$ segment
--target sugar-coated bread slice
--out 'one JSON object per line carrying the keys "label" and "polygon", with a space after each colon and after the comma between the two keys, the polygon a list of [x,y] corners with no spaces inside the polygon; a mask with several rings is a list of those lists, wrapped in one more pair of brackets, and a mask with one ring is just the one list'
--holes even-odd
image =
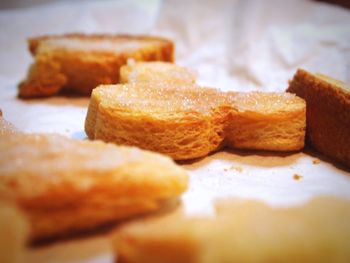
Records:
{"label": "sugar-coated bread slice", "polygon": [[200,89],[196,87],[174,88],[167,86],[154,86],[157,84],[139,83],[137,84],[112,85],[100,86],[93,91],[85,124],[85,129],[90,139],[99,139],[117,144],[134,145],[144,149],[160,152],[168,155],[177,160],[194,158],[203,156],[221,147],[223,140],[223,124],[227,114],[211,111],[227,99],[219,92],[212,89]]}
{"label": "sugar-coated bread slice", "polygon": [[165,62],[137,62],[129,61],[129,63],[125,65],[120,68],[120,82],[123,83],[146,82],[159,83],[165,82],[175,84],[195,84],[196,80],[196,74],[192,71],[187,68],[179,66],[173,63]]}
{"label": "sugar-coated bread slice", "polygon": [[59,236],[94,228],[106,223],[159,209],[165,204],[174,201],[187,187],[187,176],[185,171],[173,162],[170,158],[133,147],[120,147],[99,141],[94,142],[73,140],[58,135],[32,134],[17,133],[0,135],[0,198],[12,201],[21,209],[28,218],[31,226],[30,233],[31,240],[37,240]]}
{"label": "sugar-coated bread slice", "polygon": [[140,82],[120,85],[102,85],[93,90],[85,124],[85,131],[90,139],[97,139],[118,144],[131,145],[169,155],[176,160],[182,160],[202,157],[225,146],[248,149],[256,149],[278,151],[289,151],[301,149],[304,145],[305,123],[305,102],[293,94],[285,93],[226,93],[218,90],[187,84],[179,84]]}
{"label": "sugar-coated bread slice", "polygon": [[23,258],[26,246],[28,234],[28,223],[26,219],[22,213],[13,205],[7,202],[0,201],[0,263],[19,263],[24,262]]}
{"label": "sugar-coated bread slice", "polygon": [[221,204],[215,218],[188,218],[178,215],[140,221],[125,225],[113,235],[112,243],[119,263],[173,263],[177,262],[188,263],[239,262],[350,262],[349,244],[350,240],[350,201],[327,197],[318,197],[301,206],[285,208],[271,207],[259,201],[228,200]]}
{"label": "sugar-coated bread slice", "polygon": [[349,167],[350,167],[350,88],[344,83],[321,74],[313,74],[301,69],[299,69],[290,82],[287,91],[294,93],[305,100],[307,104],[307,140],[315,149],[329,157]]}
{"label": "sugar-coated bread slice", "polygon": [[105,84],[118,83],[120,67],[125,64],[129,58],[139,61],[167,61],[172,62],[174,59],[174,46],[171,41],[163,38],[150,36],[116,35],[95,35],[73,34],[67,34],[56,36],[46,36],[33,38],[29,39],[29,49],[34,57],[35,61],[30,67],[26,79],[19,84],[19,96],[23,98],[42,97],[50,96],[56,94],[63,89],[82,95],[90,95],[92,89],[101,84]]}

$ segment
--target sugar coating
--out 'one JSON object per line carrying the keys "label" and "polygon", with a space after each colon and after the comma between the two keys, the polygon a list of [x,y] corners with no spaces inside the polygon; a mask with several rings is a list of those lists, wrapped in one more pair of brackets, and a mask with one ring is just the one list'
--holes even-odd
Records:
{"label": "sugar coating", "polygon": [[227,92],[227,93],[214,89],[200,87],[196,85],[188,85],[184,86],[166,83],[132,83],[120,85],[102,85],[95,90],[103,100],[103,104],[112,108],[118,106],[135,110],[146,110],[149,112],[160,111],[164,112],[185,111],[196,111],[202,113],[208,113],[213,109],[219,106],[230,106],[240,111],[263,112],[265,114],[278,111],[288,111],[295,107],[296,95],[288,93],[273,93],[253,92],[245,93]]}
{"label": "sugar coating", "polygon": [[17,129],[10,123],[8,122],[3,118],[2,117],[0,113],[0,136],[7,134],[13,134],[18,133]]}
{"label": "sugar coating", "polygon": [[[156,162],[161,165],[173,165],[169,158],[143,151],[135,147],[119,147],[99,141],[92,142],[88,141],[74,141],[59,135],[50,134],[46,135],[9,134],[0,136],[0,147],[2,154],[0,161],[0,183],[11,184],[12,179],[16,181],[17,187],[25,195],[33,195],[46,189],[49,182],[52,185],[59,185],[63,182],[74,185],[79,188],[88,188],[96,183],[103,176],[110,181],[121,181],[126,179],[122,176],[116,176],[110,173],[126,165],[132,165],[136,163],[151,162]],[[19,175],[22,180],[17,180]],[[132,180],[131,176],[128,180]]]}
{"label": "sugar coating", "polygon": [[153,84],[148,83],[128,84],[119,85],[101,86],[95,90],[96,94],[102,98],[103,98],[103,105],[114,107],[118,106],[135,110],[146,110],[149,112],[154,112],[159,111],[163,112],[186,111],[195,111],[203,113],[209,113],[209,111],[218,105],[228,103],[228,99],[223,94],[216,90],[212,89],[202,89],[194,85],[190,87],[171,85],[164,83]]}
{"label": "sugar coating", "polygon": [[296,95],[289,93],[279,93],[249,92],[246,93],[238,93],[232,96],[232,101],[239,111],[245,111],[262,112],[267,113],[279,111],[288,111],[295,106]]}
{"label": "sugar coating", "polygon": [[91,51],[96,52],[105,52],[118,53],[127,51],[135,51],[142,48],[152,47],[156,42],[143,40],[111,39],[89,39],[67,38],[63,38],[61,39],[49,39],[44,42],[45,48],[59,48],[77,51],[84,49],[85,52]]}

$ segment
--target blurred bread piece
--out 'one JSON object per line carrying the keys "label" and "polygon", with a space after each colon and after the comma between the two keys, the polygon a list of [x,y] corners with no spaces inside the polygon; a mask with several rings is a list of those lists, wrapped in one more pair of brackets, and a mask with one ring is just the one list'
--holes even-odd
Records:
{"label": "blurred bread piece", "polygon": [[188,218],[176,215],[158,219],[152,219],[126,224],[113,235],[113,246],[119,262],[124,263],[166,263],[181,262],[185,263],[240,262],[349,262],[350,258],[349,244],[350,240],[350,227],[348,223],[350,219],[350,201],[338,199],[331,197],[319,197],[301,206],[285,208],[271,207],[259,201],[227,200],[220,207],[215,218]]}
{"label": "blurred bread piece", "polygon": [[187,176],[184,170],[175,164],[170,158],[131,147],[120,147],[98,141],[93,142],[73,140],[57,135],[21,134],[5,134],[0,136],[0,150],[2,154],[0,161],[0,197],[5,200],[9,200],[15,203],[23,212],[27,216],[31,226],[30,239],[34,241],[49,238],[68,235],[72,233],[93,229],[104,224],[147,212],[154,211],[173,201],[187,188]]}
{"label": "blurred bread piece", "polygon": [[34,57],[34,62],[30,67],[26,79],[19,84],[19,96],[23,98],[42,97],[53,96],[63,89],[82,95],[90,95],[93,88],[100,84],[119,83],[119,71],[121,66],[125,64],[129,58],[139,61],[165,61],[172,62],[174,59],[174,46],[171,41],[163,38],[150,36],[116,35],[95,35],[73,34],[65,34],[63,35],[38,37],[29,39],[28,43],[30,52]]}
{"label": "blurred bread piece", "polygon": [[120,68],[120,82],[123,83],[146,82],[159,83],[165,82],[169,84],[195,84],[196,80],[196,74],[187,68],[176,65],[176,64],[164,62],[139,62],[129,61],[129,63],[125,65]]}
{"label": "blurred bread piece", "polygon": [[344,83],[321,74],[313,74],[301,69],[299,69],[290,82],[287,91],[294,93],[305,100],[307,104],[307,141],[317,150],[327,156],[349,167],[350,167],[350,88]]}
{"label": "blurred bread piece", "polygon": [[215,89],[205,88],[194,85],[145,82],[138,82],[121,85],[102,85],[94,90],[91,97],[85,124],[85,131],[90,139],[97,139],[118,144],[131,145],[165,154],[176,160],[184,160],[202,157],[225,146],[237,148],[279,151],[290,151],[302,149],[304,145],[305,123],[305,102],[293,94],[283,93],[226,93]]}
{"label": "blurred bread piece", "polygon": [[26,248],[27,239],[29,231],[28,230],[28,225],[27,221],[22,213],[13,205],[9,203],[0,200],[0,263],[19,263],[24,262],[23,259]]}
{"label": "blurred bread piece", "polygon": [[[202,218],[188,219],[183,216],[167,216],[162,218],[158,218],[151,220],[139,220],[132,224],[126,224],[112,235],[112,246],[118,263],[184,263],[201,263],[201,255],[204,251],[202,243],[207,242],[209,247],[208,237],[208,233],[213,231],[215,226],[210,220]],[[219,258],[211,262],[220,262]]]}

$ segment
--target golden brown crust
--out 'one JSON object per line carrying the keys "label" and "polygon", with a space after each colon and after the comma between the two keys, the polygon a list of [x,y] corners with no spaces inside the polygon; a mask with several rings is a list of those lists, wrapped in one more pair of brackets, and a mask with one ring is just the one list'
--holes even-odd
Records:
{"label": "golden brown crust", "polygon": [[12,200],[17,206],[21,208],[30,221],[31,227],[30,239],[36,240],[64,235],[93,228],[109,222],[143,213],[157,210],[166,203],[178,197],[187,187],[187,176],[184,170],[175,164],[169,158],[153,153],[130,147],[119,147],[101,142],[80,141],[72,140],[56,135],[30,135],[18,133],[19,134],[1,134],[0,139],[0,148],[2,155],[0,159],[0,199]]}
{"label": "golden brown crust", "polygon": [[225,146],[237,148],[279,151],[291,151],[301,149],[304,145],[305,123],[305,101],[291,94],[285,93],[226,93],[213,89],[204,88],[188,84],[162,84],[141,82],[121,85],[101,86],[95,89],[92,94],[85,124],[85,131],[90,139],[98,139],[118,144],[131,145],[169,155],[176,160],[184,160],[202,157]]}
{"label": "golden brown crust", "polygon": [[348,87],[343,83],[325,76],[312,74],[304,70],[299,69],[290,83],[287,91],[293,93],[306,100],[307,106],[307,141],[316,149],[327,156],[349,167],[350,165],[350,92]]}
{"label": "golden brown crust", "polygon": [[218,207],[216,218],[189,218],[177,215],[164,218],[135,222],[122,226],[115,234],[113,238],[113,246],[119,262],[119,258],[124,263],[164,263],[175,262],[173,258],[182,259],[177,262],[190,263],[239,262],[350,262],[350,253],[348,246],[350,239],[350,228],[348,223],[350,219],[350,201],[327,197],[318,197],[304,205],[290,208],[274,208],[257,201],[227,200]]}
{"label": "golden brown crust", "polygon": [[83,95],[90,95],[92,89],[101,84],[119,83],[119,68],[127,62],[128,58],[132,58],[138,61],[166,61],[173,62],[174,58],[174,45],[171,41],[164,38],[142,35],[138,36],[128,35],[96,35],[74,34],[64,34],[66,35],[49,36],[45,36],[29,39],[28,44],[30,51],[35,58],[35,60],[29,71],[26,79],[19,84],[19,96],[23,98],[42,97],[50,96],[56,94],[63,89]]}
{"label": "golden brown crust", "polygon": [[65,75],[61,73],[61,68],[60,64],[55,62],[54,60],[50,58],[50,55],[43,55],[41,56],[37,56],[35,63],[31,65],[28,74],[27,79],[21,82],[18,87],[19,89],[19,96],[23,98],[40,97],[46,97],[58,93],[61,89],[64,84],[68,81]]}

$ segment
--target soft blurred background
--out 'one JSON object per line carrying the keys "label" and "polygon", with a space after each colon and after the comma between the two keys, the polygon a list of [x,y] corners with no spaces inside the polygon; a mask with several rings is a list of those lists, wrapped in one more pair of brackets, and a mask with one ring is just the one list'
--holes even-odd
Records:
{"label": "soft blurred background", "polygon": [[335,3],[306,0],[281,1],[275,0],[206,0],[200,1],[168,0],[112,0],[90,1],[78,0],[74,1],[58,0],[15,0],[0,2],[0,26],[2,34],[0,36],[0,74],[4,77],[23,78],[31,59],[26,47],[26,39],[31,36],[72,32],[99,33],[131,33],[156,34],[171,38],[177,43],[176,57],[178,63],[197,70],[202,84],[213,86],[226,90],[284,90],[288,81],[298,67],[328,74],[343,81],[350,82],[350,11],[342,6],[349,6],[349,1],[331,1]]}

